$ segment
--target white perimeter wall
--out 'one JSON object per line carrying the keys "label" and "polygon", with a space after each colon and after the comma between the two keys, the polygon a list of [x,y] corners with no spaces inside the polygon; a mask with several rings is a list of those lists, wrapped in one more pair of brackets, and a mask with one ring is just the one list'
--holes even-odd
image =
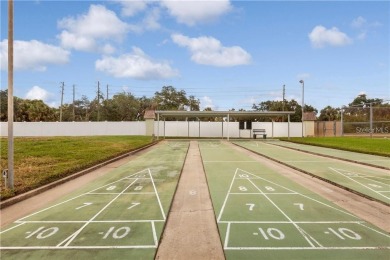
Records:
{"label": "white perimeter wall", "polygon": [[[284,122],[253,122],[252,125],[252,129],[265,129],[266,131],[267,137],[287,137],[288,135],[288,123]],[[300,122],[291,122],[290,125],[290,137],[302,137],[302,123]]]}
{"label": "white perimeter wall", "polygon": [[[145,120],[135,122],[14,122],[14,136],[81,136],[104,135],[146,135],[146,129]],[[187,122],[183,121],[161,121],[159,123],[154,121],[154,131],[155,135],[173,137],[222,137],[227,138],[229,132],[229,138],[252,138],[252,130],[239,130],[239,122],[207,122],[191,121]],[[266,122],[252,122],[252,129],[265,129],[268,138],[275,137],[288,137],[288,123]],[[302,123],[290,123],[290,137],[302,137]],[[1,122],[1,136],[8,136],[8,127],[7,122]]]}
{"label": "white perimeter wall", "polygon": [[[14,122],[14,136],[77,136],[122,135],[145,135],[146,132],[145,121],[137,121],[135,122]],[[8,129],[7,122],[1,122],[1,136],[8,136]]]}
{"label": "white perimeter wall", "polygon": [[[155,121],[155,129],[154,131],[156,136],[179,137],[219,137],[223,136],[225,138],[229,135],[230,138],[252,138],[252,130],[239,130],[239,122],[203,122],[193,121],[189,122],[177,121],[160,121],[159,123]],[[288,123],[273,122],[252,122],[252,129],[265,129],[266,131],[267,137],[288,137]],[[299,122],[290,123],[290,137],[302,137],[302,124]]]}

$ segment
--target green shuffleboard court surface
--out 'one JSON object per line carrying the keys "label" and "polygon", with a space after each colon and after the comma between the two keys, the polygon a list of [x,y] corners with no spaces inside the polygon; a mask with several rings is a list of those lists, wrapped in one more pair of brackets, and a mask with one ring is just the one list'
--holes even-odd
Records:
{"label": "green shuffleboard court surface", "polygon": [[205,170],[222,243],[227,259],[387,259],[390,254],[390,236],[384,231],[363,220],[292,181],[272,169],[237,151],[226,144],[218,142],[199,142]]}
{"label": "green shuffleboard court surface", "polygon": [[372,168],[368,168],[362,165],[341,161],[337,161],[330,158],[322,157],[305,153],[296,152],[293,150],[269,144],[267,142],[251,141],[238,141],[234,143],[255,152],[266,156],[293,167],[304,171],[330,181],[347,188],[358,192],[369,197],[390,205],[390,175],[388,170]]}
{"label": "green shuffleboard court surface", "polygon": [[158,145],[152,150],[105,175],[94,182],[76,192],[71,194],[52,205],[18,220],[10,226],[5,228],[1,232],[1,259],[70,259],[75,257],[79,259],[153,259],[162,233],[188,148],[189,142],[168,142]]}
{"label": "green shuffleboard court surface", "polygon": [[[348,160],[355,161],[371,165],[378,167],[386,168],[390,169],[390,158],[382,156],[347,151],[310,145],[294,143],[290,142],[278,141],[273,141],[269,143],[301,150],[335,157]],[[383,146],[384,145],[390,145],[384,142]]]}

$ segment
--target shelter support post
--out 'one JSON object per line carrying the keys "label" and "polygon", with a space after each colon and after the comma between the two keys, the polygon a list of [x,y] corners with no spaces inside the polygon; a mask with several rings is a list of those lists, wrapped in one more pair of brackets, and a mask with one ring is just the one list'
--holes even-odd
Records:
{"label": "shelter support post", "polygon": [[157,113],[157,119],[158,123],[157,128],[157,140],[159,140],[159,128],[160,124],[159,113]]}
{"label": "shelter support post", "polygon": [[290,139],[290,114],[288,114],[288,139]]}
{"label": "shelter support post", "polygon": [[230,122],[230,114],[227,115],[228,120],[227,131],[227,141],[229,141],[230,133],[229,129],[231,128],[229,128]]}

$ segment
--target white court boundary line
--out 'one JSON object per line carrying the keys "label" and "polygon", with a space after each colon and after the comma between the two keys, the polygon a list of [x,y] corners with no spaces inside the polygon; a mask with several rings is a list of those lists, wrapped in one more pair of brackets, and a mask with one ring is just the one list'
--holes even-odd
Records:
{"label": "white court boundary line", "polygon": [[327,250],[371,250],[386,249],[390,249],[390,245],[389,247],[384,247],[378,246],[380,247],[313,247],[263,247],[229,247],[224,249],[229,250],[277,250]]}
{"label": "white court boundary line", "polygon": [[252,181],[253,180],[248,179],[248,181],[258,189],[266,199],[274,205],[290,222],[307,241],[311,246],[311,247],[315,247],[314,243],[316,243],[318,246],[323,247],[318,241],[311,236],[293,221],[285,212],[276,205],[276,203],[271,200],[268,196],[263,193],[261,189],[256,186]]}
{"label": "white court boundary line", "polygon": [[233,177],[228,191],[226,197],[225,195],[225,199],[221,208],[221,210],[217,219],[217,223],[219,223],[220,220],[225,207],[226,203],[231,191],[233,183],[234,183],[235,177],[237,173],[238,169],[239,168],[237,168]]}
{"label": "white court boundary line", "polygon": [[[354,175],[350,175],[341,173],[343,175],[352,178],[359,178],[367,180],[372,182],[376,182],[382,185],[387,186],[390,188],[390,184],[385,183],[381,181],[380,180],[390,180],[389,178],[381,177],[383,176],[378,176],[366,175],[355,172],[351,172],[347,170],[332,168],[341,172],[342,171],[350,173]],[[375,179],[379,179],[379,180],[375,180]],[[329,168],[333,169],[330,167],[329,167]],[[378,192],[380,192],[379,190]]]}
{"label": "white court boundary line", "polygon": [[[22,222],[22,220],[30,217],[45,211],[58,206],[64,204],[68,202],[76,199],[83,196],[90,194],[94,194],[95,191],[111,185],[124,180],[128,179],[128,177],[136,175],[146,170],[142,170],[131,175],[115,181],[105,185],[99,187],[93,190],[86,193],[84,193],[72,198],[56,204],[41,210],[33,213],[17,220],[14,222],[18,223]],[[2,233],[1,231],[0,234]],[[116,192],[115,194],[117,194]]]}
{"label": "white court boundary line", "polygon": [[[337,169],[330,167],[328,168],[335,172],[347,178],[352,181],[357,183],[362,186],[366,188],[383,197],[387,199],[390,199],[390,197],[388,197],[373,189],[352,178],[340,172],[341,170],[342,169]],[[348,170],[344,170],[342,171],[346,171]]]}
{"label": "white court boundary line", "polygon": [[[369,229],[377,233],[386,237],[390,237],[390,235],[386,234],[364,225],[365,221],[293,221],[287,217],[288,221],[220,221],[227,202],[229,195],[233,194],[231,191],[233,184],[236,179],[246,179],[255,187],[261,192],[259,193],[253,193],[256,195],[263,195],[268,198],[251,180],[256,179],[261,179],[285,189],[293,192],[287,195],[294,194],[300,195],[306,198],[345,214],[353,217],[357,219],[357,217],[349,213],[333,207],[322,202],[316,200],[307,196],[291,190],[281,185],[275,183],[241,169],[237,168],[234,175],[220,212],[217,222],[227,224],[227,226],[224,244],[224,250],[296,250],[308,250],[312,249],[317,250],[344,249],[390,249],[390,247],[377,246],[369,247],[325,247],[323,246],[300,227],[296,224],[357,224]],[[229,247],[230,231],[232,224],[266,224],[293,224],[294,226],[298,226],[298,230],[302,235],[305,239],[305,234],[311,239],[319,245],[317,247],[310,243],[312,247]],[[237,178],[238,171],[241,171],[245,173],[257,177],[253,178]],[[268,199],[276,207],[283,213],[277,206],[274,202]],[[247,193],[243,192],[238,194],[246,195],[250,195]],[[269,194],[275,194],[273,193],[266,193]]]}
{"label": "white court boundary line", "polygon": [[158,193],[156,187],[152,176],[151,173],[150,169],[149,168],[147,169],[151,180],[152,180],[153,187],[158,201],[162,215],[163,215],[164,220],[166,220],[166,216],[163,209]]}
{"label": "white court boundary line", "polygon": [[[314,247],[316,248],[308,247],[230,247],[224,249],[226,250],[284,250],[371,250],[386,249],[390,249],[390,245],[389,247]],[[35,247],[27,246],[29,247],[11,247],[3,248],[5,247],[0,247],[3,251],[4,249],[13,250],[56,250],[79,249],[152,249],[157,248],[153,245],[146,245],[144,246],[71,246],[64,248],[59,248],[47,246]]]}
{"label": "white court boundary line", "polygon": [[358,217],[348,212],[334,207],[325,203],[312,198],[308,196],[292,190],[288,188],[266,179],[248,172],[244,170],[240,169],[242,171],[246,173],[257,177],[258,178],[273,184],[274,185],[278,186],[298,195],[302,196],[308,199],[316,202],[325,206],[343,213],[358,219]]}
{"label": "white court boundary line", "polygon": [[122,191],[122,193],[120,193],[107,204],[87,222],[80,228],[75,232],[69,236],[64,240],[58,244],[57,245],[56,247],[66,247],[80,234],[82,230],[104,211],[107,207],[113,203],[116,199],[120,197],[125,190],[132,186],[138,179],[136,179]]}
{"label": "white court boundary line", "polygon": [[[166,216],[161,203],[153,177],[149,168],[148,168],[115,181],[99,187],[95,189],[49,207],[24,217],[14,222],[19,224],[2,231],[0,234],[4,233],[19,227],[28,223],[36,223],[67,224],[84,223],[84,225],[70,235],[65,239],[55,246],[22,246],[24,247],[14,246],[4,247],[0,246],[0,249],[11,249],[15,250],[36,249],[94,249],[137,248],[157,248],[158,246],[157,232],[156,231],[155,222],[166,222]],[[113,246],[73,246],[69,245],[82,231],[89,223],[151,223],[152,235],[154,244],[152,245]],[[141,220],[93,220],[97,217],[120,196],[125,194],[134,195],[132,194],[145,195],[155,195],[157,199],[163,220],[159,219]],[[117,195],[102,208],[91,218],[89,220],[81,221],[26,221],[25,219],[56,207],[86,195],[108,195]],[[150,180],[153,186],[154,192],[124,192],[140,180]],[[124,181],[125,180],[132,180],[132,182],[124,187],[120,193],[99,193],[94,191],[111,186],[116,183]],[[149,175],[149,178],[137,177],[133,177],[141,173],[145,175]]]}

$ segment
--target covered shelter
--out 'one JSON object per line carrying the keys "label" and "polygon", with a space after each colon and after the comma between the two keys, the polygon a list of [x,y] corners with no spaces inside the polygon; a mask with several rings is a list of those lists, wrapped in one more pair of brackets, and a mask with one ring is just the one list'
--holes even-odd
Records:
{"label": "covered shelter", "polygon": [[[166,111],[158,110],[154,112],[157,116],[157,123],[158,121],[157,128],[158,126],[157,133],[157,139],[159,138],[160,128],[159,130],[160,124],[160,119],[164,120],[168,117],[179,118],[204,118],[219,117],[226,118],[226,122],[229,123],[231,118],[233,117],[237,119],[242,118],[254,118],[262,116],[272,117],[279,116],[286,116],[287,114],[288,120],[288,137],[290,137],[290,116],[296,112],[294,111]],[[229,124],[227,124],[227,140],[229,140]],[[164,130],[164,138],[165,136],[165,128]]]}

